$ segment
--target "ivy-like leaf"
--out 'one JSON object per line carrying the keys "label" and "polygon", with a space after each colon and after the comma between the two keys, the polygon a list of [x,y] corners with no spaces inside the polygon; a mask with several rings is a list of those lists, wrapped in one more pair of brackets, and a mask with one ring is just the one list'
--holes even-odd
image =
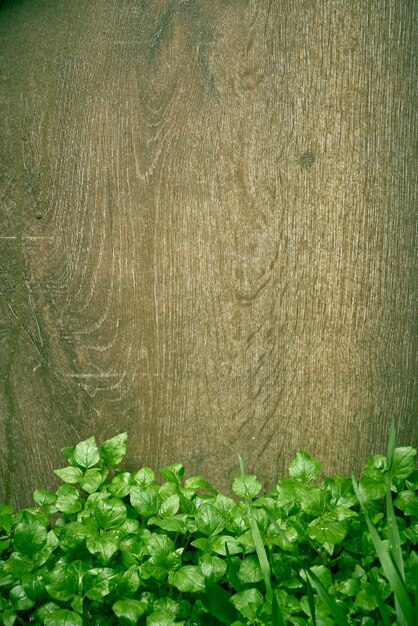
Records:
{"label": "ivy-like leaf", "polygon": [[95,493],[106,478],[106,472],[97,468],[93,468],[86,471],[83,475],[78,482],[84,491],[90,494]]}
{"label": "ivy-like leaf", "polygon": [[122,461],[126,454],[127,448],[128,435],[127,432],[123,432],[108,440],[102,445],[101,452],[101,456],[106,466],[110,466],[118,464]]}
{"label": "ivy-like leaf", "polygon": [[97,557],[102,564],[106,565],[117,551],[119,546],[119,542],[117,534],[113,531],[106,532],[98,533],[88,537],[86,541],[86,546],[90,553]]}
{"label": "ivy-like leaf", "polygon": [[54,473],[66,483],[73,484],[78,483],[83,474],[82,470],[78,467],[70,466],[58,469],[53,469]]}
{"label": "ivy-like leaf", "polygon": [[180,591],[186,593],[194,593],[203,591],[205,588],[205,578],[199,567],[191,565],[186,565],[175,571],[170,573],[168,579],[169,583]]}
{"label": "ivy-like leaf", "polygon": [[70,485],[62,485],[57,491],[57,498],[55,502],[55,506],[57,510],[67,515],[75,514],[82,510],[82,504],[80,498],[78,490]]}
{"label": "ivy-like leaf", "polygon": [[160,506],[158,510],[158,515],[163,518],[171,517],[177,513],[180,507],[180,502],[178,494],[173,494],[163,501]]}
{"label": "ivy-like leaf", "polygon": [[258,611],[261,609],[264,600],[260,591],[255,588],[250,588],[234,594],[231,599],[232,603],[243,616],[250,620],[254,620],[257,616]]}
{"label": "ivy-like leaf", "polygon": [[117,474],[108,485],[108,489],[111,495],[117,498],[122,498],[126,496],[130,493],[131,483],[132,485],[133,480],[129,472],[122,472]]}
{"label": "ivy-like leaf", "polygon": [[51,598],[58,601],[65,602],[71,600],[78,590],[79,582],[74,571],[71,571],[63,565],[58,563],[53,570],[47,573],[47,583],[46,588]]}
{"label": "ivy-like leaf", "polygon": [[9,596],[9,600],[13,608],[17,611],[26,611],[30,609],[35,605],[35,601],[31,598],[30,598],[22,585],[17,585],[10,590]]}
{"label": "ivy-like leaf", "polygon": [[88,469],[94,467],[100,460],[100,452],[98,447],[96,443],[95,437],[93,436],[81,442],[75,447],[73,456],[75,461],[81,468]]}
{"label": "ivy-like leaf", "polygon": [[305,483],[309,483],[318,478],[320,473],[320,463],[312,458],[306,451],[298,451],[289,466],[289,474],[292,479]]}
{"label": "ivy-like leaf", "polygon": [[86,596],[92,600],[100,600],[111,592],[112,588],[117,584],[119,574],[111,568],[102,567],[104,568],[93,568],[84,575],[83,580],[83,587]]}
{"label": "ivy-like leaf", "polygon": [[44,626],[83,626],[83,620],[81,616],[77,613],[71,610],[65,609],[58,609],[53,611],[47,615],[44,622]]}
{"label": "ivy-like leaf", "polygon": [[225,521],[224,516],[220,513],[216,507],[208,503],[204,503],[199,508],[196,515],[195,520],[197,530],[204,535],[209,536],[218,534],[225,528]]}
{"label": "ivy-like leaf", "polygon": [[403,511],[405,515],[412,515],[418,518],[418,495],[412,491],[401,491],[397,496],[393,504],[399,509]]}
{"label": "ivy-like leaf", "polygon": [[218,557],[207,554],[203,554],[200,558],[199,564],[202,572],[208,584],[212,584],[221,580],[225,573],[227,568],[226,561]]}
{"label": "ivy-like leaf", "polygon": [[35,516],[28,512],[24,512],[21,521],[15,528],[13,540],[15,550],[26,556],[33,556],[45,546],[47,542],[47,530],[44,525],[39,522]]}
{"label": "ivy-like leaf", "polygon": [[146,609],[146,604],[138,600],[132,599],[117,600],[112,606],[113,611],[118,618],[121,625],[125,625],[132,626],[136,625],[139,619],[144,613]]}
{"label": "ivy-like leaf", "polygon": [[336,520],[333,514],[326,513],[312,521],[307,528],[307,532],[309,536],[323,544],[326,543],[334,545],[342,542],[346,536],[347,532],[347,526],[342,520],[341,522]]}
{"label": "ivy-like leaf", "polygon": [[259,582],[263,579],[263,575],[257,555],[252,555],[245,557],[241,564],[238,573],[238,577],[243,584],[251,584]]}
{"label": "ivy-like leaf", "polygon": [[55,503],[57,495],[44,489],[36,489],[33,493],[33,498],[35,503],[42,507],[51,505]]}
{"label": "ivy-like leaf", "polygon": [[385,482],[381,482],[373,479],[366,476],[361,478],[359,485],[359,491],[363,502],[375,500],[382,498],[386,495],[387,487]]}
{"label": "ivy-like leaf", "polygon": [[253,475],[246,474],[242,474],[235,478],[232,485],[232,490],[234,494],[240,498],[244,499],[248,498],[251,499],[257,496],[260,491],[261,487],[261,483],[257,476]]}
{"label": "ivy-like leaf", "polygon": [[130,501],[132,505],[141,516],[146,517],[151,517],[152,515],[156,515],[160,504],[159,490],[157,485],[151,484],[144,488],[135,486],[131,487],[130,494]]}
{"label": "ivy-like leaf", "polygon": [[125,505],[122,500],[114,498],[110,498],[108,499],[100,500],[97,504],[95,511],[95,518],[101,527],[106,530],[115,529],[121,526],[125,521],[127,517],[127,510]]}
{"label": "ivy-like leaf", "polygon": [[164,467],[159,470],[161,475],[168,481],[173,483],[176,485],[180,486],[182,480],[184,475],[185,469],[183,465],[178,463],[165,467]]}
{"label": "ivy-like leaf", "polygon": [[185,487],[195,490],[200,489],[207,491],[213,495],[217,495],[217,491],[210,484],[210,483],[205,480],[200,476],[194,476],[187,479],[184,484]]}
{"label": "ivy-like leaf", "polygon": [[393,479],[402,479],[406,478],[415,471],[416,467],[417,452],[415,447],[400,447],[395,449],[392,465],[390,470],[390,474]]}

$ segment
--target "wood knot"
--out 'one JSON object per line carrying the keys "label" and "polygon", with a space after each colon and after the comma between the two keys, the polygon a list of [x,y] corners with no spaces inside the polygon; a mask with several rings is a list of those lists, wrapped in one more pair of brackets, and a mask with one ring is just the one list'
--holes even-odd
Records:
{"label": "wood knot", "polygon": [[307,151],[301,155],[298,160],[299,160],[300,165],[304,168],[311,168],[314,163],[316,158],[314,154],[310,151]]}

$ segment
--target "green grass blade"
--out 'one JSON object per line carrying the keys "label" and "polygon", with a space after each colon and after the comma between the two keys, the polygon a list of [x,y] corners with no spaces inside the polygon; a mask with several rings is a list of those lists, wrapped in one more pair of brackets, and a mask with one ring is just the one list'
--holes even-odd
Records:
{"label": "green grass blade", "polygon": [[266,513],[269,519],[269,520],[276,530],[287,547],[291,552],[295,552],[295,545],[290,542],[282,528],[280,528],[270,511],[268,511],[266,507],[262,507]]}
{"label": "green grass blade", "polygon": [[229,551],[227,542],[225,542],[226,561],[229,578],[231,584],[235,589],[238,592],[242,591],[244,588],[238,577],[237,571],[238,569],[232,561]]}
{"label": "green grass blade", "polygon": [[338,626],[348,626],[348,622],[341,609],[322,584],[318,577],[314,573],[310,571],[306,570],[307,577],[316,589],[318,594],[321,599],[326,605],[330,611]]}
{"label": "green grass blade", "polygon": [[352,478],[353,488],[358,499],[362,510],[364,514],[371,538],[377,555],[380,561],[384,573],[390,584],[396,600],[398,602],[396,606],[399,623],[402,625],[408,626],[413,624],[413,611],[412,602],[407,590],[403,579],[397,566],[392,557],[385,547],[370,519],[364,507],[354,476]]}
{"label": "green grass blade", "polygon": [[[253,514],[249,498],[245,496],[245,501],[249,518],[250,529],[260,566],[268,597],[272,597],[271,576],[271,571],[270,566],[264,545],[258,526]],[[244,463],[240,455],[239,460],[241,476],[245,475]]]}
{"label": "green grass blade", "polygon": [[271,571],[270,566],[266,552],[257,523],[250,509],[249,512],[249,520],[252,537],[255,547],[261,570],[266,588],[267,594],[271,596],[272,592],[271,581]]}
{"label": "green grass blade", "polygon": [[[387,520],[388,536],[391,556],[399,571],[401,578],[405,581],[404,568],[400,538],[393,506],[390,483],[389,482],[386,498],[386,506]],[[388,456],[389,476],[391,472],[395,450],[395,426],[393,421],[392,423],[389,437],[388,448]],[[396,612],[399,618],[402,619],[402,613],[398,598],[399,597],[395,596],[395,602]]]}
{"label": "green grass blade", "polygon": [[316,626],[316,614],[314,600],[313,591],[311,583],[308,576],[308,573],[305,569],[305,571],[307,578],[306,583],[307,581],[307,591],[308,603],[311,615],[312,621],[313,626]]}
{"label": "green grass blade", "polygon": [[387,455],[388,459],[389,473],[390,471],[393,463],[395,448],[395,433],[396,435],[394,420],[391,425],[388,444],[388,451]]}
{"label": "green grass blade", "polygon": [[371,572],[369,574],[369,578],[373,592],[375,596],[377,601],[378,607],[382,620],[383,626],[391,626],[391,622],[385,603],[381,594],[376,580]]}
{"label": "green grass blade", "polygon": [[397,526],[390,488],[388,488],[386,499],[387,520],[388,534],[390,549],[393,559],[396,564],[403,579],[404,579],[404,568],[400,538],[399,531]]}
{"label": "green grass blade", "polygon": [[272,600],[272,626],[285,626],[284,619],[275,594],[273,591]]}

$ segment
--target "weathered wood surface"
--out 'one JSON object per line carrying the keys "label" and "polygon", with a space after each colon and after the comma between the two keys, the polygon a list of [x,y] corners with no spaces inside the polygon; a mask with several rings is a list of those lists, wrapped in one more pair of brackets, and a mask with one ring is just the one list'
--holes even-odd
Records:
{"label": "weathered wood surface", "polygon": [[269,484],[283,473],[296,449],[307,449],[321,461],[324,472],[350,472],[361,465],[368,453],[384,450],[390,421],[397,419],[399,444],[417,444],[415,230],[416,191],[415,146],[417,4],[412,1],[308,0],[302,2],[259,0],[6,0],[0,11],[1,146],[0,226],[1,498],[28,504],[34,487],[55,485],[50,469],[66,463],[58,450],[95,433],[99,441],[127,429],[130,436],[129,462],[132,468],[145,464],[155,468],[176,460],[225,489],[237,469],[237,454]]}

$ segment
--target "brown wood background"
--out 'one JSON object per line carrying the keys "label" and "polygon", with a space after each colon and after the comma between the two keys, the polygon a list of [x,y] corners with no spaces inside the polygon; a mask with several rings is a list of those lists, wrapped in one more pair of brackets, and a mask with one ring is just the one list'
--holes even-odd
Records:
{"label": "brown wood background", "polygon": [[407,0],[101,0],[6,0],[0,11],[0,289],[0,406],[1,498],[29,504],[34,487],[57,485],[50,469],[66,464],[59,450],[95,433],[99,441],[127,429],[130,437],[128,467],[183,461],[189,474],[200,473],[224,490],[238,470],[238,456],[270,486],[283,474],[297,449],[305,449],[321,461],[324,473],[358,470],[368,454],[385,450],[390,421],[396,418],[399,444],[418,444],[416,376],[416,145],[418,4]]}

